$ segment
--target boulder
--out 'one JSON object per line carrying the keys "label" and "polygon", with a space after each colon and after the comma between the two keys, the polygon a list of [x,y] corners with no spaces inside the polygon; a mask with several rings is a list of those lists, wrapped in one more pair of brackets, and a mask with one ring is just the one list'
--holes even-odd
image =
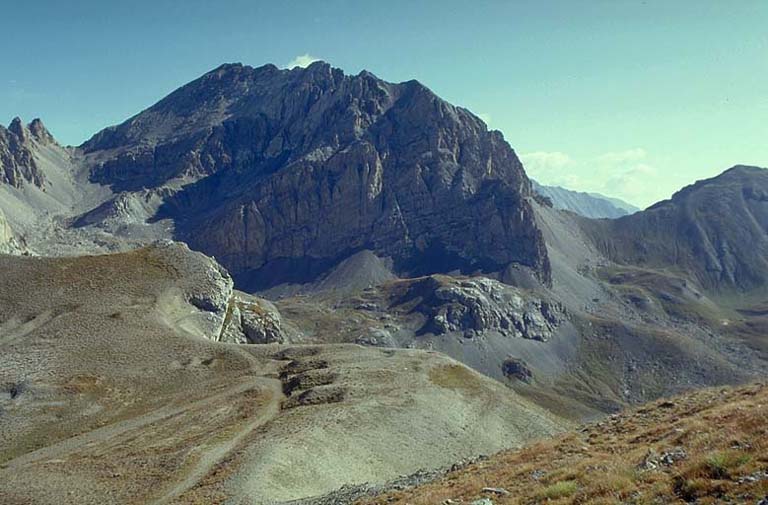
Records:
{"label": "boulder", "polygon": [[530,383],[533,378],[532,372],[523,359],[512,357],[508,357],[502,364],[502,371],[505,376],[509,378],[514,378],[527,383]]}
{"label": "boulder", "polygon": [[283,326],[282,318],[278,309],[270,302],[264,299],[243,294],[239,294],[234,296],[230,303],[227,321],[221,335],[220,340],[228,343],[254,344],[284,343],[289,340]]}
{"label": "boulder", "polygon": [[358,337],[355,341],[357,344],[369,346],[382,347],[398,347],[397,342],[388,330],[379,328],[372,328],[369,332]]}

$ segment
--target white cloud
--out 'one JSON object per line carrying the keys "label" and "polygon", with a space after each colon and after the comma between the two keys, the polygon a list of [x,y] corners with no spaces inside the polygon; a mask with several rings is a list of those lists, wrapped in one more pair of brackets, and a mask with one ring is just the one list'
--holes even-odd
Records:
{"label": "white cloud", "polygon": [[555,185],[578,191],[595,192],[610,196],[617,197],[639,206],[646,206],[668,196],[670,188],[666,187],[667,182],[649,160],[647,151],[641,148],[633,148],[622,151],[609,152],[586,159],[575,159],[563,152],[534,152],[520,155],[528,174],[542,184]]}
{"label": "white cloud", "polygon": [[623,163],[636,162],[646,158],[647,152],[641,148],[635,148],[616,152],[608,152],[597,157],[597,161],[611,163]]}
{"label": "white cloud", "polygon": [[552,152],[538,151],[519,155],[529,175],[543,183],[548,184],[552,184],[552,182],[544,182],[547,180],[557,179],[561,177],[565,174],[565,169],[570,165],[574,164],[574,160],[566,154],[561,152]]}
{"label": "white cloud", "polygon": [[579,189],[582,185],[576,170],[577,164],[569,155],[561,152],[551,152],[539,151],[519,155],[529,176],[535,179],[542,184],[561,186],[574,189]]}
{"label": "white cloud", "polygon": [[538,151],[519,155],[527,167],[530,171],[538,171],[547,172],[555,170],[560,170],[574,162],[567,154],[560,152],[552,152]]}
{"label": "white cloud", "polygon": [[644,205],[648,205],[663,198],[663,195],[658,194],[660,184],[659,173],[655,167],[642,163],[641,163],[622,169],[617,170],[605,181],[603,193],[608,193],[608,196],[616,195],[629,202]]}
{"label": "white cloud", "polygon": [[315,57],[308,54],[303,54],[296,57],[284,67],[290,69],[297,67],[305,68],[314,62],[321,60]]}

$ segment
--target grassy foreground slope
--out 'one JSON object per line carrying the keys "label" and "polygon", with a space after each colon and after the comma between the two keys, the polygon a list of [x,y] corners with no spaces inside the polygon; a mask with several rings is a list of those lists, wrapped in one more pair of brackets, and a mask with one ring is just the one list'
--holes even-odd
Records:
{"label": "grassy foreground slope", "polygon": [[520,450],[503,452],[463,469],[445,474],[442,478],[425,485],[364,500],[359,503],[413,504],[468,503],[487,497],[495,504],[572,503],[614,504],[721,503],[762,503],[768,496],[768,385],[757,384],[735,388],[721,388],[701,390],[668,400],[661,400],[583,427],[579,430],[528,446]]}

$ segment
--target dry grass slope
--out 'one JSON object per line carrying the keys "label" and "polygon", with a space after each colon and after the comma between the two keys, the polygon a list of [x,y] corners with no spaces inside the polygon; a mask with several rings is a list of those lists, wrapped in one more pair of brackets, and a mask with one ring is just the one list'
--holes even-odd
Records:
{"label": "dry grass slope", "polygon": [[[439,480],[422,486],[361,501],[358,505],[387,504],[422,505],[448,503],[469,503],[483,497],[489,498],[496,504],[594,504],[757,503],[768,495],[768,386],[760,384],[733,388],[706,389],[669,400],[661,400],[622,414],[615,415],[576,431],[514,451],[507,451],[458,471],[449,473]],[[502,495],[482,490],[489,487],[506,489],[510,494]]]}

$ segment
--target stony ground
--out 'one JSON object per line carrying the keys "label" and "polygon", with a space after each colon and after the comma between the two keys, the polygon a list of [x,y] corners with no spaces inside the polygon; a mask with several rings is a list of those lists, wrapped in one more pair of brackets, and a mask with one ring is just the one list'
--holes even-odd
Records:
{"label": "stony ground", "polygon": [[403,474],[441,467],[477,454],[490,453],[562,431],[570,425],[494,381],[441,354],[419,350],[380,349],[355,345],[237,345],[214,341],[231,288],[212,260],[182,246],[171,244],[114,255],[58,258],[0,256],[0,504],[207,503],[263,503],[321,496],[345,485],[387,481]]}

